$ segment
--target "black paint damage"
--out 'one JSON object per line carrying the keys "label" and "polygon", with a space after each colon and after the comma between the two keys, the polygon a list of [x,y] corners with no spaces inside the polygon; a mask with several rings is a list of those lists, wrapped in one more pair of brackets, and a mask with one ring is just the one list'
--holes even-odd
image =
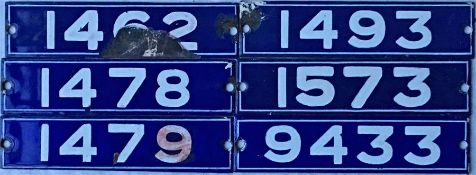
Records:
{"label": "black paint damage", "polygon": [[159,30],[146,29],[134,27],[125,27],[120,29],[115,38],[109,43],[107,48],[102,51],[100,55],[104,58],[174,58],[172,59],[181,58],[188,59],[199,58],[199,56],[191,53],[187,50],[180,44],[179,40],[170,35],[168,32]]}

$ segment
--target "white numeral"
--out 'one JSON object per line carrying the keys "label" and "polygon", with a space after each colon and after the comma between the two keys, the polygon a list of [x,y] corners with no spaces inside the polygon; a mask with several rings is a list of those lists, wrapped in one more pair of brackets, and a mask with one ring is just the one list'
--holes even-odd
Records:
{"label": "white numeral", "polygon": [[41,71],[41,107],[49,107],[49,68],[42,68]]}
{"label": "white numeral", "polygon": [[[97,148],[91,146],[91,125],[89,124],[84,124],[73,134],[60,146],[59,150],[59,154],[62,155],[81,155],[82,157],[82,162],[91,162],[91,159],[93,155],[97,155]],[[80,147],[75,147],[74,145],[81,140],[82,138],[82,146]]]}
{"label": "white numeral", "polygon": [[[266,145],[271,149],[266,152],[264,156],[268,159],[275,162],[284,163],[290,162],[294,160],[299,154],[301,147],[301,139],[299,134],[293,127],[285,125],[280,125],[278,126],[274,126],[268,129],[265,137]],[[275,138],[278,133],[284,133],[290,135],[290,140],[282,142],[275,139]],[[289,152],[285,154],[277,154],[271,150],[284,151],[289,150]]]}
{"label": "white numeral", "polygon": [[[300,39],[323,39],[323,48],[326,49],[332,49],[332,40],[338,38],[338,34],[337,30],[332,30],[332,11],[330,10],[321,10],[315,17],[300,30]],[[322,22],[323,24],[323,29],[324,30],[320,31],[315,30],[317,26],[319,26]]]}
{"label": "white numeral", "polygon": [[395,77],[408,77],[415,76],[406,86],[411,90],[417,90],[420,92],[420,96],[412,97],[408,96],[402,93],[397,94],[394,98],[394,101],[398,104],[405,107],[418,107],[423,105],[427,103],[431,97],[431,90],[427,84],[423,82],[430,74],[430,70],[427,68],[400,67],[399,67],[395,67],[393,71]]}
{"label": "white numeral", "polygon": [[[82,98],[82,107],[90,107],[92,98],[96,98],[96,91],[95,89],[91,89],[91,70],[88,68],[81,68],[59,91],[59,97],[68,98]],[[73,89],[79,82],[82,82],[82,88],[80,89]]]}
{"label": "white numeral", "polygon": [[427,46],[431,43],[432,37],[431,31],[425,25],[425,23],[429,21],[431,17],[431,12],[429,11],[397,11],[396,14],[396,18],[399,19],[417,19],[417,21],[411,25],[409,29],[413,32],[415,33],[419,33],[423,36],[420,40],[416,41],[411,41],[403,37],[400,37],[396,42],[398,45],[404,48],[409,49],[418,49],[423,48]]}
{"label": "white numeral", "polygon": [[368,164],[377,165],[384,164],[388,162],[392,157],[393,153],[393,149],[391,145],[387,142],[386,141],[393,133],[393,127],[391,126],[358,126],[358,134],[366,134],[379,135],[370,143],[373,149],[374,148],[378,148],[382,150],[381,154],[377,156],[372,156],[365,152],[362,152],[357,155],[357,158],[361,161]]}
{"label": "white numeral", "polygon": [[132,137],[131,138],[126,145],[123,150],[119,153],[119,156],[116,162],[123,163],[126,161],[140,141],[144,134],[144,125],[142,124],[109,124],[108,127],[108,132],[111,133],[133,133]]}
{"label": "white numeral", "polygon": [[47,49],[55,49],[55,11],[47,11]]}
{"label": "white numeral", "polygon": [[135,78],[133,80],[120,99],[117,104],[118,109],[119,108],[123,108],[127,107],[127,106],[137,91],[145,79],[146,77],[146,69],[144,68],[110,68],[109,71],[109,76],[112,77],[131,77]]}
{"label": "white numeral", "polygon": [[[190,94],[186,87],[188,87],[187,86],[189,82],[189,78],[186,72],[185,72],[181,70],[173,69],[171,70],[165,70],[161,71],[157,77],[157,82],[159,86],[159,88],[157,89],[155,94],[156,100],[160,105],[167,107],[179,107],[184,105],[188,102],[190,98]],[[169,92],[173,92],[171,91],[180,93],[180,97],[176,99],[173,99],[166,97],[166,93]],[[176,84],[172,84],[168,83],[167,79],[171,77],[178,77],[180,80],[180,82]]]}
{"label": "white numeral", "polygon": [[[163,18],[163,22],[169,25],[171,25],[174,21],[184,20],[188,23],[187,24],[181,27],[175,29],[169,32],[173,37],[179,38],[190,33],[196,29],[197,25],[197,21],[194,15],[190,13],[186,12],[173,12],[168,14]],[[195,42],[181,42],[182,45],[188,50],[197,50],[199,45]]]}
{"label": "white numeral", "polygon": [[286,78],[287,72],[286,74],[287,69],[284,67],[279,67],[278,70],[278,107],[283,108],[285,108],[287,105],[287,91],[286,84],[287,86],[286,80],[287,76]]}
{"label": "white numeral", "polygon": [[330,103],[333,99],[335,94],[335,90],[333,85],[329,81],[321,79],[313,79],[307,80],[308,76],[318,76],[331,77],[334,75],[334,71],[333,67],[327,66],[311,66],[307,67],[297,67],[297,87],[302,90],[306,92],[315,89],[319,89],[323,91],[322,95],[318,96],[312,96],[305,93],[301,93],[296,96],[296,100],[300,103],[304,105],[313,107],[318,106],[324,106]]}
{"label": "white numeral", "polygon": [[[348,154],[348,152],[347,147],[343,147],[342,134],[342,126],[338,125],[334,125],[327,130],[311,147],[310,150],[310,155],[329,155],[333,156],[333,163],[336,164],[342,164],[343,155],[344,156]],[[324,146],[332,140],[333,138],[333,145],[332,147]]]}
{"label": "white numeral", "polygon": [[42,124],[41,127],[41,134],[40,143],[41,141],[40,150],[40,161],[48,161],[49,159],[49,125],[47,124]]}
{"label": "white numeral", "polygon": [[281,37],[280,44],[281,48],[288,48],[289,40],[289,11],[287,10],[282,10],[281,13],[281,28],[280,33],[281,31]]}
{"label": "white numeral", "polygon": [[[385,22],[382,16],[378,12],[366,10],[360,10],[351,15],[349,22],[349,26],[352,31],[357,34],[363,36],[368,36],[373,35],[373,37],[367,40],[363,39],[353,36],[348,40],[348,43],[357,48],[373,48],[379,45],[383,41],[385,34],[386,27],[385,26]],[[371,19],[375,23],[370,26],[364,26],[360,25],[360,20],[365,18]]]}
{"label": "white numeral", "polygon": [[116,36],[119,30],[124,27],[127,26],[133,26],[146,29],[148,28],[146,26],[142,24],[136,23],[127,24],[129,21],[134,20],[138,20],[144,23],[144,22],[148,21],[150,17],[146,12],[140,11],[128,11],[123,13],[115,20],[113,31],[114,36]]}
{"label": "white numeral", "polygon": [[[160,147],[161,148],[168,151],[181,151],[176,154],[169,154],[161,150],[155,154],[156,158],[164,162],[171,163],[178,163],[184,161],[188,157],[191,152],[192,146],[192,139],[190,133],[184,128],[180,126],[174,125],[168,125],[163,127],[158,131],[157,136],[157,142]],[[178,133],[181,137],[181,141],[171,142],[167,140],[167,135],[171,133]]]}
{"label": "white numeral", "polygon": [[351,104],[352,108],[362,108],[365,103],[379,82],[382,76],[382,68],[380,67],[365,67],[347,66],[346,68],[345,66],[343,72],[345,77],[369,77],[357,94]]}
{"label": "white numeral", "polygon": [[439,160],[441,151],[439,147],[434,141],[441,133],[441,127],[437,126],[408,126],[406,127],[405,128],[405,134],[408,135],[424,135],[425,137],[419,142],[418,143],[419,148],[424,149],[428,149],[430,152],[430,154],[426,156],[418,156],[411,152],[406,155],[405,155],[404,159],[410,163],[418,165],[430,165],[435,163]]}
{"label": "white numeral", "polygon": [[[99,41],[103,41],[103,32],[99,31],[98,30],[98,12],[95,10],[88,10],[80,16],[64,33],[64,39],[67,41],[87,41],[88,49],[89,50],[97,50]],[[86,26],[87,24],[88,30],[86,31],[81,31],[82,28]]]}

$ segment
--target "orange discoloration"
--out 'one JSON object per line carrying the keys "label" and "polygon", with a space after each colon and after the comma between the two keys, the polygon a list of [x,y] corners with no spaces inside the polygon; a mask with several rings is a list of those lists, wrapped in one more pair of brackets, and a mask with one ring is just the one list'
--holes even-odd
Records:
{"label": "orange discoloration", "polygon": [[[184,161],[188,157],[191,152],[192,144],[190,133],[184,128],[180,126],[174,125],[167,125],[159,130],[157,134],[157,142],[160,147],[165,150],[177,151],[180,150],[178,154],[171,155],[166,153],[161,150],[155,154],[155,157],[160,160],[169,163],[176,163]],[[167,140],[167,135],[171,133],[175,133],[180,134],[182,139],[177,142],[171,142]]]}

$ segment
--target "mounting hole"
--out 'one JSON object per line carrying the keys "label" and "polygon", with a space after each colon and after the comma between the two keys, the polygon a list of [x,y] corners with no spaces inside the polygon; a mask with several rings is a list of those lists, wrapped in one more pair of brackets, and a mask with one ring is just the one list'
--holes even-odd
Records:
{"label": "mounting hole", "polygon": [[12,82],[7,80],[8,81],[4,81],[2,86],[3,90],[9,91],[9,90],[13,89],[13,83]]}
{"label": "mounting hole", "polygon": [[235,89],[235,87],[233,83],[227,83],[225,88],[227,92],[233,92]]}
{"label": "mounting hole", "polygon": [[12,148],[13,147],[13,143],[12,140],[11,140],[7,138],[3,139],[1,141],[1,147],[8,150]]}
{"label": "mounting hole", "polygon": [[246,91],[248,89],[248,85],[246,83],[242,82],[240,83],[239,84],[239,90],[242,91]]}
{"label": "mounting hole", "polygon": [[467,34],[471,34],[473,31],[472,27],[468,26],[467,25],[464,29],[464,32]]}
{"label": "mounting hole", "polygon": [[228,151],[231,151],[233,147],[233,145],[231,141],[229,140],[227,140],[224,144],[224,149]]}
{"label": "mounting hole", "polygon": [[246,149],[247,143],[244,139],[239,139],[236,144],[237,144],[237,147],[240,152],[244,151]]}
{"label": "mounting hole", "polygon": [[8,28],[7,33],[8,31],[8,34],[12,35],[16,34],[18,30],[17,29],[16,25],[9,25]]}
{"label": "mounting hole", "polygon": [[462,141],[461,141],[459,145],[460,149],[465,150],[468,148],[468,142],[464,140]]}
{"label": "mounting hole", "polygon": [[460,90],[465,93],[469,93],[468,92],[470,88],[471,87],[467,84],[465,83],[461,85]]}
{"label": "mounting hole", "polygon": [[235,27],[231,27],[229,30],[229,34],[233,36],[235,36],[238,32],[237,28]]}
{"label": "mounting hole", "polygon": [[246,33],[250,32],[251,29],[249,25],[247,24],[246,23],[243,27],[243,32]]}

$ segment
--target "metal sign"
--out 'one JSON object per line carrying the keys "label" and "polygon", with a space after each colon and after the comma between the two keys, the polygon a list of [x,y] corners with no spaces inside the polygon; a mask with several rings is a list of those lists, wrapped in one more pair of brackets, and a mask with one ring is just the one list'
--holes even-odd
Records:
{"label": "metal sign", "polygon": [[13,2],[6,4],[6,20],[15,32],[7,37],[7,56],[64,56],[84,56],[95,57],[107,46],[122,27],[127,26],[133,26],[167,31],[172,36],[179,39],[185,49],[204,57],[211,55],[236,56],[238,47],[228,34],[222,36],[216,26],[219,17],[235,19],[237,11],[235,4],[181,4],[137,3],[112,3],[90,2],[86,3],[68,2],[41,3],[37,2]]}
{"label": "metal sign", "polygon": [[231,113],[233,97],[225,88],[234,71],[231,61],[133,61],[96,60],[86,61],[5,61],[3,65],[4,76],[7,84],[11,84],[4,97],[3,112],[89,112],[111,112],[122,113],[126,112],[143,113],[166,113],[170,112],[177,113],[204,113]]}
{"label": "metal sign", "polygon": [[48,168],[71,169],[116,169],[139,170],[203,170],[220,171],[231,170],[231,152],[224,147],[231,138],[231,124],[230,119],[91,119],[47,119],[40,117],[33,119],[9,118],[3,121],[3,137],[12,144],[3,154],[3,168]]}
{"label": "metal sign", "polygon": [[364,3],[342,3],[316,2],[296,3],[268,2],[259,8],[264,17],[259,29],[243,36],[243,54],[249,56],[267,55],[272,56],[305,56],[314,57],[318,56],[354,55],[387,56],[429,55],[443,55],[464,56],[471,59],[473,52],[473,4],[469,3]]}
{"label": "metal sign", "polygon": [[2,61],[0,146],[1,152],[0,169],[49,169],[214,172],[247,172],[384,173],[434,173],[466,174],[470,172],[469,139],[471,107],[472,59],[474,55],[474,2],[400,2],[248,1],[224,3],[188,3],[120,2],[14,1],[5,2],[5,57]]}
{"label": "metal sign", "polygon": [[295,113],[304,112],[427,112],[469,112],[469,97],[468,93],[469,85],[469,63],[465,61],[429,61],[423,62],[413,61],[292,61],[241,61],[239,65],[239,81],[248,85],[246,89],[238,94],[239,100],[238,111],[243,112],[291,112]]}
{"label": "metal sign", "polygon": [[245,171],[315,171],[348,172],[425,172],[430,173],[440,172],[463,173],[467,172],[467,127],[466,121],[434,120],[294,120],[239,120],[237,122],[237,137],[246,141],[246,148],[237,155],[237,169]]}

